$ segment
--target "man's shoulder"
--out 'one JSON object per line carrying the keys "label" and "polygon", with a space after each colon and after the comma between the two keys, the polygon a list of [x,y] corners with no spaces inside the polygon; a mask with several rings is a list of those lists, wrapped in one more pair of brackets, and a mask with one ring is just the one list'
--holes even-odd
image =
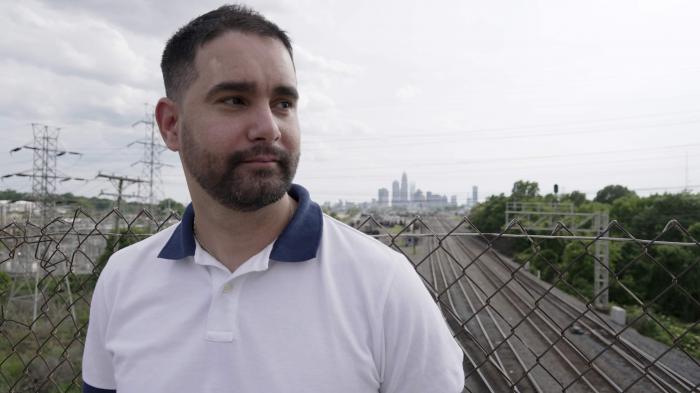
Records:
{"label": "man's shoulder", "polygon": [[404,255],[377,239],[331,217],[324,214],[322,246],[320,252],[321,258],[330,259],[352,271],[359,271],[372,276],[392,276],[400,266],[407,266],[411,264]]}
{"label": "man's shoulder", "polygon": [[385,244],[373,237],[364,233],[359,230],[344,223],[334,218],[324,214],[323,219],[324,230],[323,231],[324,241],[334,247],[342,247],[349,248],[357,252],[376,254],[394,257],[398,256],[398,253],[390,248]]}

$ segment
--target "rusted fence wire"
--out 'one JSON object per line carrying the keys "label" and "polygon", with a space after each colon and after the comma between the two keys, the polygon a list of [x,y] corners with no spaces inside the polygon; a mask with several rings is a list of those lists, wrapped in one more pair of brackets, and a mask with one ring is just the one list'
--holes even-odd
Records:
{"label": "rusted fence wire", "polygon": [[[398,225],[370,216],[355,220],[353,225],[407,256],[436,300],[465,355],[465,392],[635,392],[677,392],[700,391],[700,246],[696,238],[676,222],[672,222],[654,239],[637,239],[614,221],[595,236],[575,236],[563,223],[546,232],[529,230],[515,219],[500,233],[482,234],[466,217],[439,216],[405,217]],[[79,392],[81,384],[81,359],[93,286],[101,270],[113,252],[179,221],[177,214],[157,218],[145,211],[131,218],[114,211],[97,219],[79,210],[69,217],[56,219],[45,224],[11,223],[0,228],[0,392]],[[605,288],[594,286],[594,273],[607,275]],[[606,255],[601,253],[600,243],[605,242]]]}

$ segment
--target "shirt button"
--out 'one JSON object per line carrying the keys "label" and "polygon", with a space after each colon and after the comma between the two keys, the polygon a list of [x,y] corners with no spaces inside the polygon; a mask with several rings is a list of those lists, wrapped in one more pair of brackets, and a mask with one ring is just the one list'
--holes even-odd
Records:
{"label": "shirt button", "polygon": [[232,283],[228,283],[224,285],[223,289],[223,293],[230,293],[233,289],[233,285]]}

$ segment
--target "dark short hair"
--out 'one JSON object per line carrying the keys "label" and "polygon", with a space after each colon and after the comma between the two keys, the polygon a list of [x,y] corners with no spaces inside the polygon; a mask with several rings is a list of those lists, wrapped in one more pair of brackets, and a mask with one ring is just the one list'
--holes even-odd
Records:
{"label": "dark short hair", "polygon": [[227,32],[232,31],[259,35],[259,36],[276,38],[283,44],[293,60],[291,42],[287,34],[276,25],[252,9],[241,5],[225,5],[214,10],[197,17],[181,28],[168,40],[162,55],[161,66],[167,97],[174,100],[180,99],[180,94],[197,78],[197,72],[194,66],[194,60],[199,47]]}

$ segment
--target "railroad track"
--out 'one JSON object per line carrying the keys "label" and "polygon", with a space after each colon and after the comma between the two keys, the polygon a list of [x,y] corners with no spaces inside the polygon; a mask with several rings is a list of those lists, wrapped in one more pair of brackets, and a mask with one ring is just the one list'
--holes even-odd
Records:
{"label": "railroad track", "polygon": [[[474,239],[462,237],[436,238],[426,238],[430,250],[438,250],[428,255],[423,274],[431,278],[433,288],[440,296],[440,303],[467,356],[466,373],[466,387],[470,392],[490,391],[546,392],[553,391],[580,392],[692,392],[700,391],[698,386],[653,358],[624,338],[599,315],[577,303],[556,294],[551,285],[538,280],[524,270],[521,266],[503,258]],[[455,223],[430,218],[427,223],[432,231],[446,233],[453,229]],[[570,329],[575,326],[587,334],[573,334]]]}
{"label": "railroad track", "polygon": [[[437,253],[431,256],[429,264],[432,281],[438,294],[441,294],[441,304],[449,309],[449,313],[456,316],[459,323],[453,330],[463,329],[466,333],[460,341],[471,367],[471,373],[465,373],[468,390],[474,392],[484,391],[495,392],[511,391],[524,392],[543,392],[531,375],[527,374],[524,362],[511,342],[507,341],[508,333],[502,328],[503,322],[488,309],[483,312],[483,300],[472,283],[464,283],[456,279],[459,272],[446,260],[447,256]],[[478,384],[470,385],[474,371],[486,389],[480,389]],[[437,240],[431,239],[431,246],[437,247]]]}

